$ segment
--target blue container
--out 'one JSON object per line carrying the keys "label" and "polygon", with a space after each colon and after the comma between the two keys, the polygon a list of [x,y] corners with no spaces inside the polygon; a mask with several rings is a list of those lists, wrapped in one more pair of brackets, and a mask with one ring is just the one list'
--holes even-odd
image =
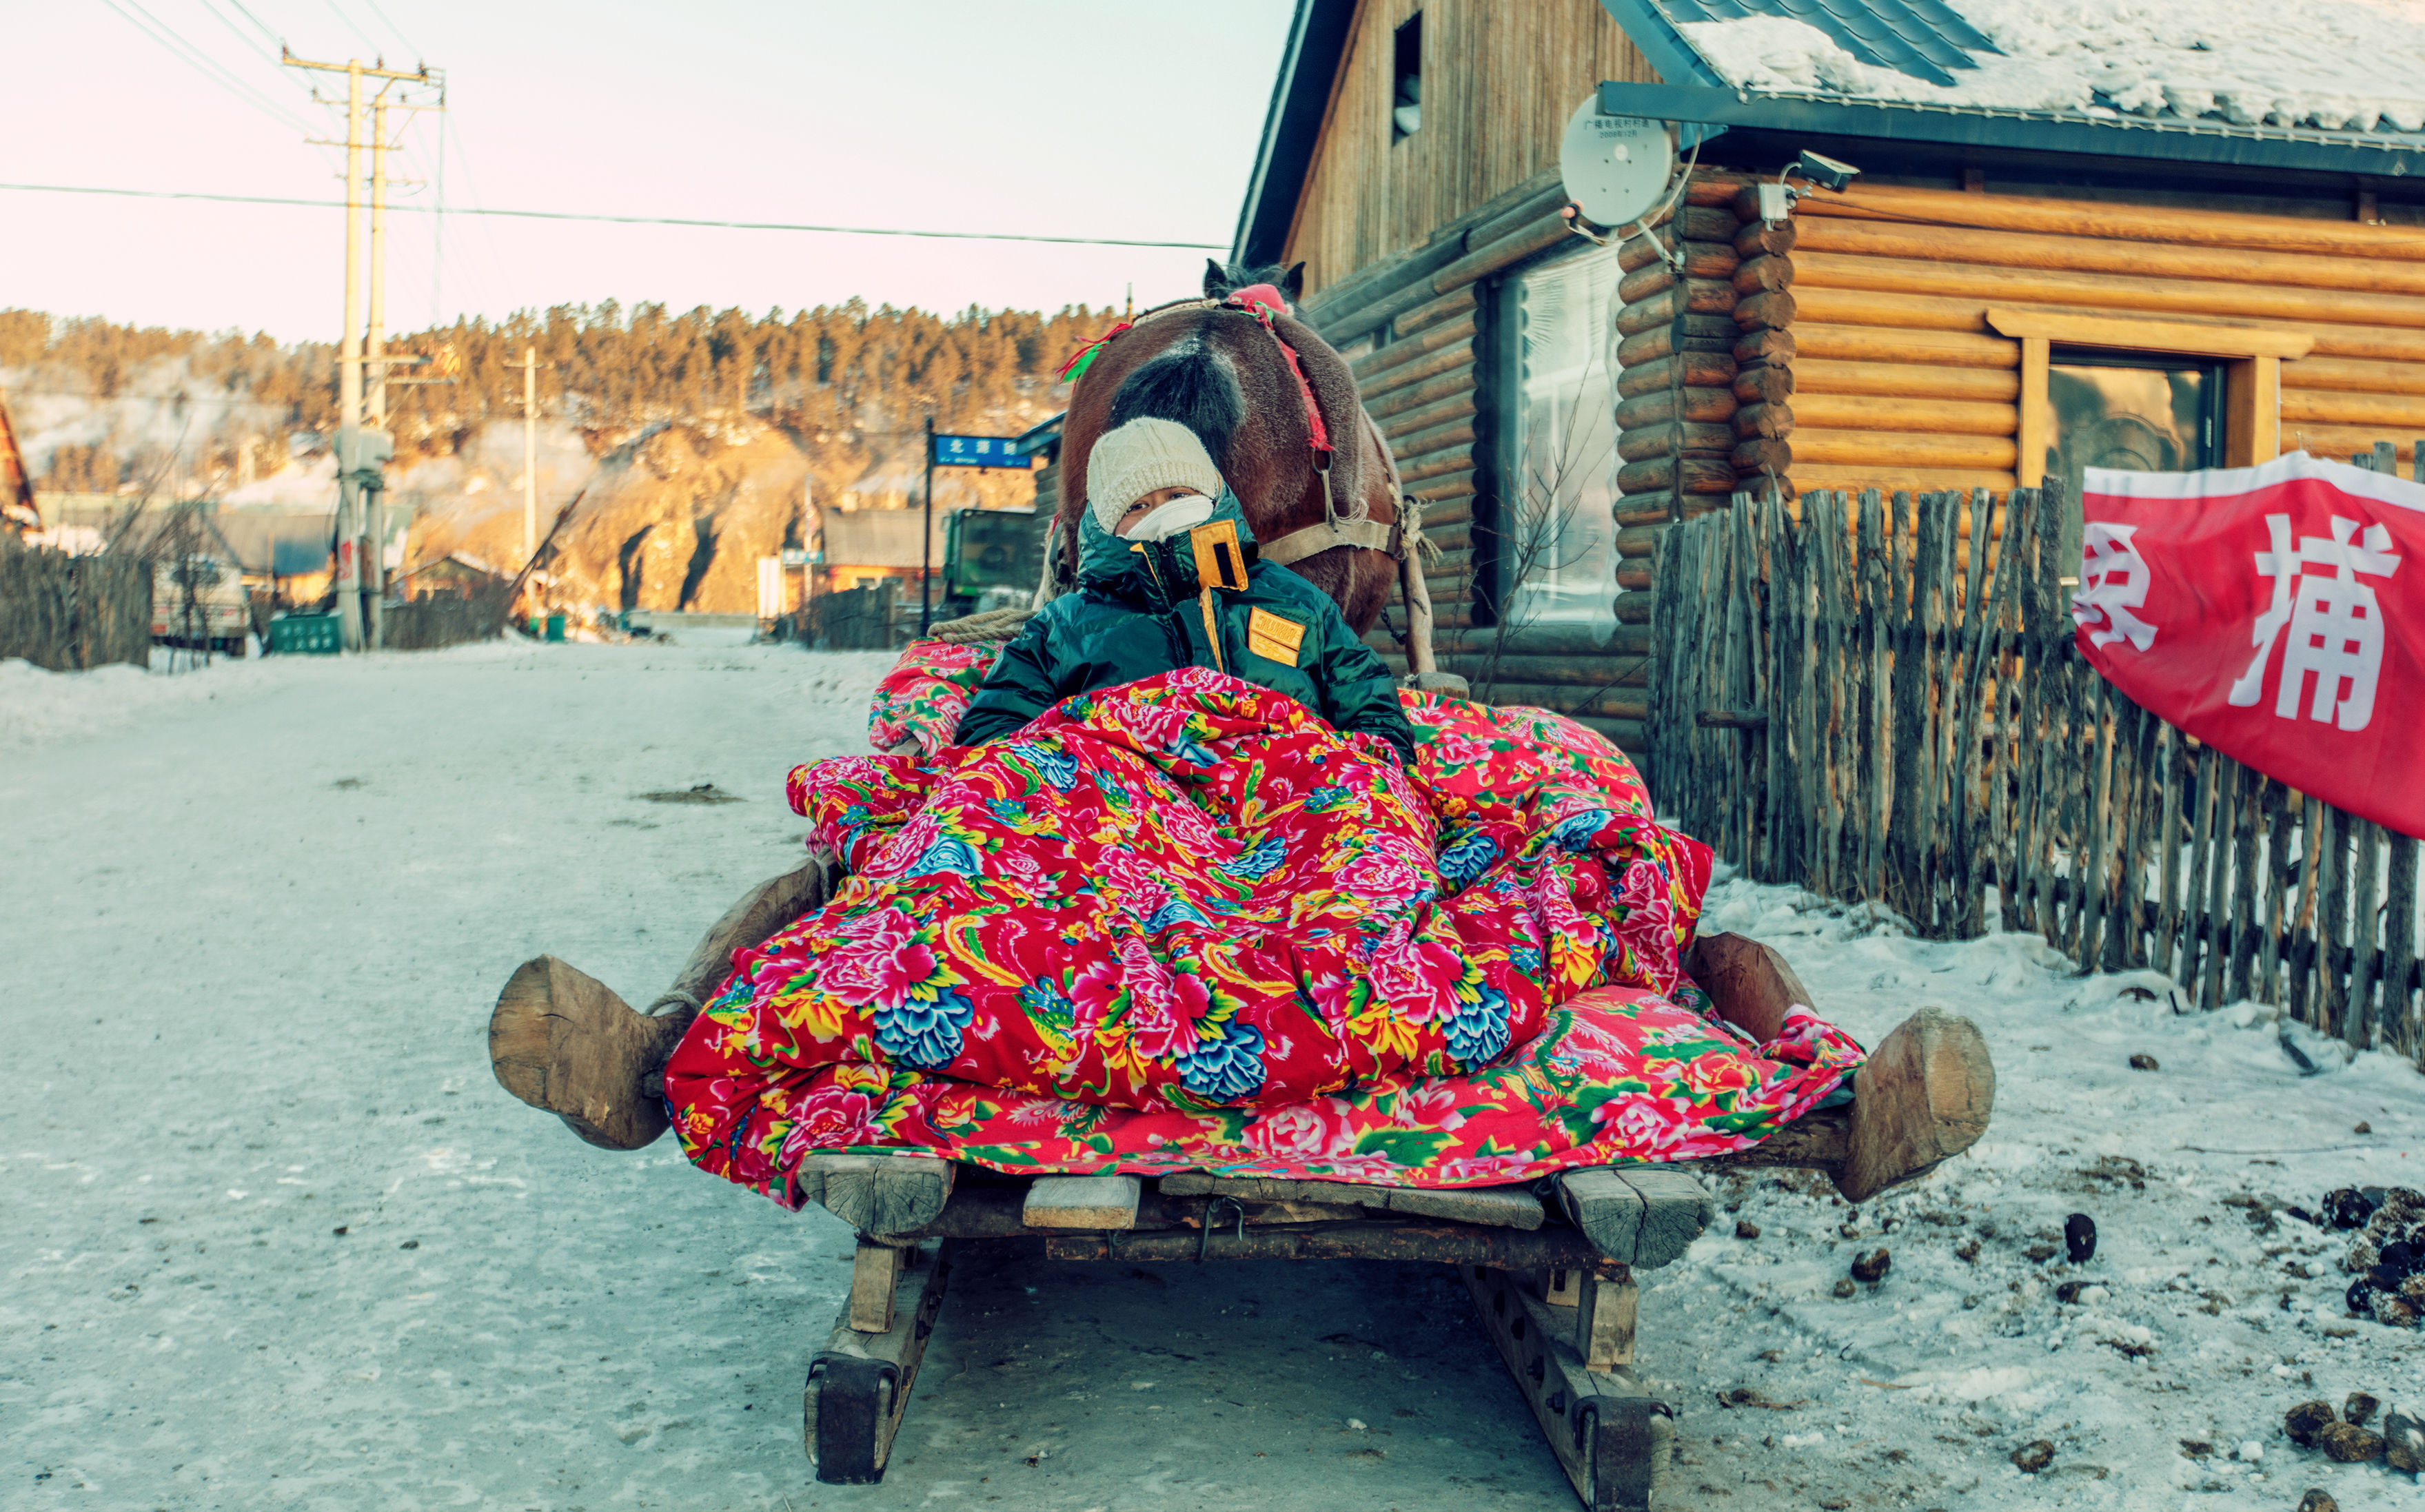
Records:
{"label": "blue container", "polygon": [[342,649],[340,616],[332,615],[287,615],[270,621],[270,650],[275,654],[338,654]]}

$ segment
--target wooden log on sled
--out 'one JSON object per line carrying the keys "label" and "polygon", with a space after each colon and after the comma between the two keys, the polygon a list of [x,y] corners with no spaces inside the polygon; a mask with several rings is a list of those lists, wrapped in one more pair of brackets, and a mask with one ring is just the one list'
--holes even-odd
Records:
{"label": "wooden log on sled", "polygon": [[[1665,1481],[1675,1417],[1631,1370],[1639,1295],[1633,1272],[1671,1264],[1707,1229],[1713,1207],[1694,1170],[1788,1168],[1823,1171],[1851,1202],[1923,1175],[1979,1138],[1991,1114],[1995,1074],[1982,1035],[1967,1018],[1923,1007],[1884,1039],[1855,1079],[1851,1106],[1808,1113],[1747,1151],[1692,1162],[1566,1170],[1548,1183],[1423,1191],[1343,1182],[1224,1178],[1197,1172],[1140,1176],[1013,1178],[918,1153],[820,1152],[800,1163],[795,1189],[858,1231],[850,1294],[810,1370],[803,1402],[806,1443],[821,1482],[863,1485],[880,1480],[946,1293],[956,1248],[1039,1238],[1050,1260],[1128,1262],[1359,1258],[1433,1261],[1455,1265],[1493,1341],[1584,1504],[1598,1512],[1647,1508]],[[830,862],[815,861],[755,888],[707,931],[670,990],[641,1014],[604,986],[550,956],[524,963],[500,995],[490,1026],[491,1063],[501,1085],[603,1148],[638,1149],[666,1131],[661,1068],[732,957],[827,899],[838,877]],[[1811,995],[1774,949],[1722,932],[1696,941],[1686,965],[1728,1022],[1764,1042]]]}

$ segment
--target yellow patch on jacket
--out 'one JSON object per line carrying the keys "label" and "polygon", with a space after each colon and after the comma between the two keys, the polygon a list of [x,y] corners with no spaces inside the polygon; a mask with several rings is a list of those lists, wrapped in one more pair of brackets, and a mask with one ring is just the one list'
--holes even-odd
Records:
{"label": "yellow patch on jacket", "polygon": [[1247,629],[1247,650],[1260,657],[1293,667],[1297,666],[1307,627],[1259,607],[1251,608]]}

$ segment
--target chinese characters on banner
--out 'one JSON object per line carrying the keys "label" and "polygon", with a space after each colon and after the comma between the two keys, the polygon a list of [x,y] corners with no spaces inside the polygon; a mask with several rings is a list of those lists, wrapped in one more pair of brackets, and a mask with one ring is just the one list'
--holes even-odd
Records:
{"label": "chinese characters on banner", "polygon": [[2082,489],[2083,556],[2073,611],[2079,647],[2101,675],[2138,704],[2227,756],[2307,794],[2410,836],[2425,836],[2425,485],[2296,453],[2251,469],[2176,473],[2087,470]]}

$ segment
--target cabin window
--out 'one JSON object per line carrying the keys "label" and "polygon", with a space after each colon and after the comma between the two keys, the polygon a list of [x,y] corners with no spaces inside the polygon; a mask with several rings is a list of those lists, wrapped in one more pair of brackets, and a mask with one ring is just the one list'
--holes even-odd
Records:
{"label": "cabin window", "polygon": [[1401,140],[1421,129],[1421,86],[1422,20],[1420,10],[1396,28],[1394,36],[1392,106],[1392,141]]}
{"label": "cabin window", "polygon": [[1515,630],[1533,625],[1574,626],[1602,637],[1614,631],[1615,560],[1613,516],[1618,462],[1614,391],[1617,263],[1613,254],[1586,252],[1534,266],[1504,280],[1501,316],[1513,327],[1502,352],[1511,367],[1502,389],[1494,594],[1502,616]]}
{"label": "cabin window", "polygon": [[2048,393],[2053,427],[2045,456],[2045,477],[2063,484],[2067,502],[2064,561],[2076,559],[2081,541],[2080,493],[2085,468],[2158,471],[2189,471],[2224,466],[2224,402],[2226,385],[2224,364],[2208,358],[2055,347],[2048,358]]}

